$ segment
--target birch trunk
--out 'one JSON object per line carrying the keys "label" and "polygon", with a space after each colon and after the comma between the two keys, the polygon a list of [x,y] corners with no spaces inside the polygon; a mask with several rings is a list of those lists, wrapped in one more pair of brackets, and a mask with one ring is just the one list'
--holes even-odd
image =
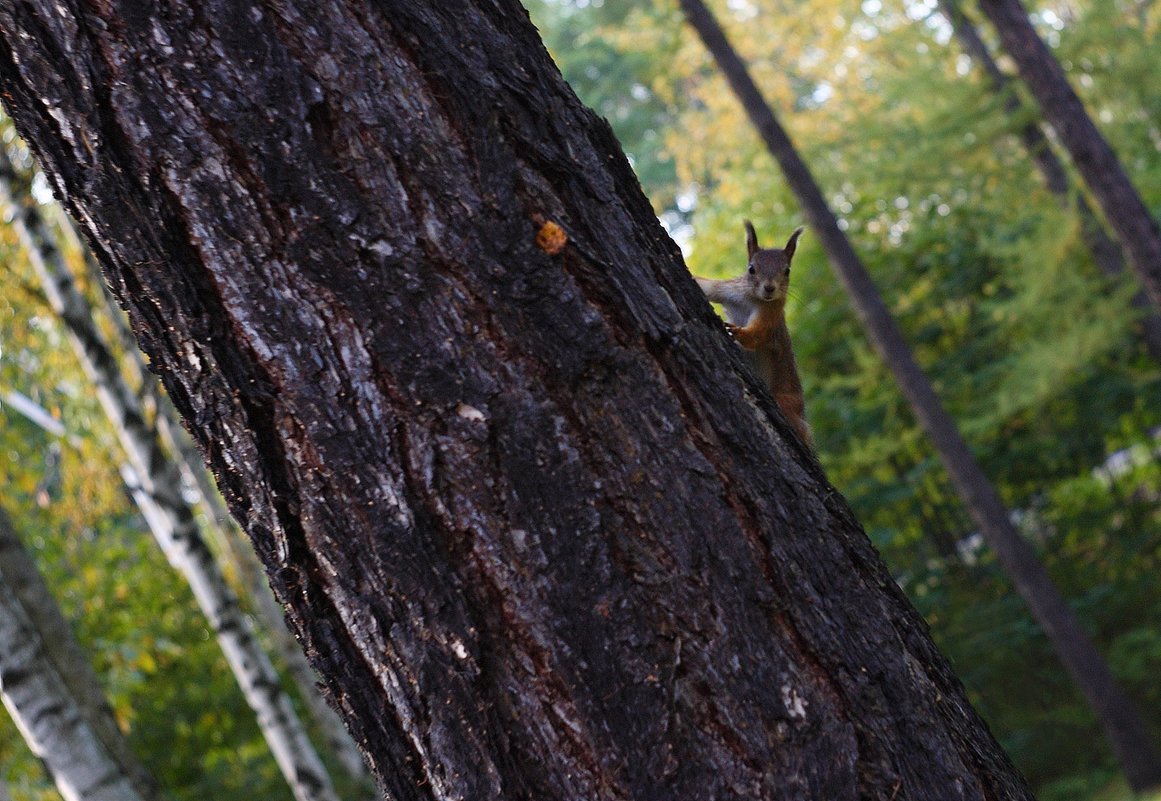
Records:
{"label": "birch trunk", "polygon": [[244,523],[293,625],[393,799],[581,800],[678,799],[975,800],[1030,797],[849,512],[751,374],[658,224],[609,129],[578,103],[553,67],[524,12],[514,0],[277,2],[173,1],[155,15],[135,3],[27,0],[0,8],[0,87],[17,123],[90,240],[169,392],[209,457],[234,516]]}
{"label": "birch trunk", "polygon": [[888,366],[921,426],[932,441],[963,502],[1015,588],[1050,641],[1058,657],[1095,714],[1130,783],[1137,791],[1161,785],[1161,761],[1147,726],[1119,685],[1030,545],[1017,532],[1002,501],[918,363],[866,269],[838,224],[814,178],[717,22],[702,0],[679,0],[687,18],[713,56],[803,208],[876,351]]}
{"label": "birch trunk", "polygon": [[298,801],[337,801],[329,778],[271,664],[199,532],[192,509],[183,498],[181,476],[175,464],[165,456],[155,429],[150,428],[138,399],[130,389],[93,319],[91,306],[77,288],[37,207],[31,202],[17,203],[17,196],[27,196],[12,189],[20,180],[7,154],[0,147],[0,199],[13,208],[13,224],[37,272],[51,306],[61,320],[135,474],[135,497],[152,533],[172,565],[183,574],[206,617],[281,770]]}
{"label": "birch trunk", "polygon": [[31,557],[27,554],[7,514],[0,509],[0,691],[4,703],[32,751],[41,759],[65,801],[159,801],[161,796],[155,781],[133,756],[115,722],[100,685]]}

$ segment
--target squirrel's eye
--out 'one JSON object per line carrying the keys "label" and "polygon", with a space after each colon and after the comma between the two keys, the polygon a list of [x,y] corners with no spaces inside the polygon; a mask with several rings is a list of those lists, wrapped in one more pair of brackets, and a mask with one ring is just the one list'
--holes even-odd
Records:
{"label": "squirrel's eye", "polygon": [[751,266],[748,268],[748,272],[750,275],[754,275],[756,271],[755,272],[755,267]]}

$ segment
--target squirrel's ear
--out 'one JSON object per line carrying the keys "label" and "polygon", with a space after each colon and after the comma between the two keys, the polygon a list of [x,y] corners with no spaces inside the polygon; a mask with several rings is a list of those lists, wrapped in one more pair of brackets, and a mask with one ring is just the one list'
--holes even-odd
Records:
{"label": "squirrel's ear", "polygon": [[796,251],[797,241],[800,236],[804,231],[804,227],[798,227],[792,234],[784,249],[787,259],[790,260]]}
{"label": "squirrel's ear", "polygon": [[746,244],[748,257],[752,257],[759,249],[756,234],[752,223],[748,220],[744,220],[744,224],[746,232]]}

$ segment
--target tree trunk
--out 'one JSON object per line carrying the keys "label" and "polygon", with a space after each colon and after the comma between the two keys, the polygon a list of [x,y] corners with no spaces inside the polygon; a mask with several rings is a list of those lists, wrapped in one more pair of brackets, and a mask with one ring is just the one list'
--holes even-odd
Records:
{"label": "tree trunk", "polygon": [[[181,473],[185,488],[197,491],[206,522],[204,529],[221,556],[237,574],[235,586],[241,588],[252,604],[252,610],[270,636],[281,660],[294,683],[316,729],[324,741],[327,752],[333,756],[356,785],[370,787],[370,778],[361,753],[341,719],[319,691],[318,678],[287,626],[283,611],[272,593],[261,564],[230,516],[196,447],[178,421],[176,411],[147,368],[121,310],[115,307],[91,252],[77,238],[72,222],[62,212],[59,222],[83,252],[88,277],[100,284],[108,301],[107,312],[120,337],[119,360],[138,384],[140,396],[147,399],[154,409],[152,419],[167,453],[171,454]],[[30,203],[32,198],[18,199]]]}
{"label": "tree trunk", "polygon": [[1030,799],[1027,789],[967,702],[962,689],[856,523],[744,363],[654,217],[608,127],[580,105],[552,66],[524,11],[513,1],[330,3],[171,2],[155,17],[141,8],[42,1],[0,5],[0,87],[19,126],[85,230],[165,385],[207,453],[233,513],[245,526],[297,631],[384,786],[395,799]]}
{"label": "tree trunk", "polygon": [[979,7],[997,29],[1004,50],[1015,62],[1021,77],[1030,89],[1045,119],[1055,130],[1108,222],[1120,239],[1122,246],[1155,308],[1161,310],[1161,230],[1125,173],[1117,157],[1089,116],[1083,104],[1071,87],[1058,61],[1037,34],[1020,0],[980,0]]}
{"label": "tree trunk", "polygon": [[36,206],[32,202],[17,203],[15,197],[27,194],[12,190],[20,181],[6,153],[0,146],[0,200],[13,208],[13,224],[44,287],[49,303],[63,323],[80,361],[96,388],[97,395],[131,466],[125,476],[153,535],[172,565],[182,573],[212,628],[282,772],[298,801],[337,801],[328,776],[272,666],[198,530],[192,508],[183,498],[180,474],[176,465],[165,456],[155,429],[149,427],[138,397],[130,390],[109,347],[94,322],[90,305],[78,290]]}
{"label": "tree trunk", "polygon": [[[1066,207],[1074,206],[1080,223],[1081,236],[1097,267],[1109,279],[1120,280],[1124,272],[1125,262],[1121,247],[1109,235],[1082,192],[1074,190],[1065,168],[1037,123],[1025,122],[1020,125],[1018,136],[1040,173],[1048,190]],[[946,17],[964,50],[986,75],[993,88],[1004,97],[1004,110],[1011,118],[1023,115],[1023,105],[1015,93],[1012,83],[995,62],[972,21],[963,11],[957,0],[938,0],[939,11]],[[1140,318],[1136,328],[1149,355],[1156,361],[1161,362],[1161,316],[1143,291],[1139,290],[1130,299],[1131,306]]]}
{"label": "tree trunk", "polygon": [[23,546],[6,512],[0,509],[0,696],[32,751],[40,758],[66,801],[157,801],[162,798],[155,780],[134,757],[118,727],[95,674],[34,563]]}
{"label": "tree trunk", "polygon": [[[103,278],[90,252],[79,239],[72,222],[58,207],[59,216],[52,223],[73,247],[83,252],[87,278],[99,283],[110,306],[96,313],[108,316],[118,333],[117,361],[137,384],[144,406],[152,407],[151,419],[167,453],[172,454],[182,476],[184,489],[196,491],[202,506],[207,537],[227,563],[226,568],[236,571],[240,585],[253,605],[253,612],[260,619],[293,681],[329,754],[335,758],[357,787],[369,786],[371,780],[361,754],[335,709],[329,705],[319,691],[318,678],[287,626],[282,608],[272,594],[264,572],[253,551],[237,530],[195,446],[177,420],[177,413],[167,396],[161,393],[154,377],[149,372],[121,310],[114,307]],[[33,202],[23,181],[12,187],[17,205]],[[41,426],[53,419],[42,412],[31,420]],[[45,429],[59,437],[64,430]],[[131,489],[139,484],[134,473]]]}
{"label": "tree trunk", "polygon": [[842,231],[808,169],[710,11],[701,0],[680,0],[687,18],[713,56],[787,180],[853,304],[873,346],[891,370],[917,419],[930,437],[963,502],[1013,584],[1048,637],[1061,661],[1093,709],[1126,773],[1136,790],[1161,784],[1161,762],[1145,724],[1112,675],[1028,543],[1017,533],[1001,500],[917,362],[865,268]]}

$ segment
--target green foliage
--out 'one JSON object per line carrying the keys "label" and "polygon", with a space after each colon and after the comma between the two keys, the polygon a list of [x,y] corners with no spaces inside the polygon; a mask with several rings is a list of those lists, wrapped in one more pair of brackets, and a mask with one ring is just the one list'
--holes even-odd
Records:
{"label": "green foliage", "polygon": [[[606,3],[585,4],[584,8],[559,0],[533,0],[527,4],[556,63],[593,109],[615,126],[620,141],[644,184],[657,188],[668,187],[652,197],[657,201],[672,205],[675,178],[673,158],[666,149],[663,134],[679,111],[665,87],[666,66],[676,47],[675,25],[661,25],[663,18],[673,22],[674,16],[644,4]],[[621,46],[626,40],[644,36],[631,51]]]}
{"label": "green foliage", "polygon": [[[1143,354],[1128,307],[1133,281],[1112,284],[1100,275],[1083,243],[1075,213],[1049,194],[1015,133],[1036,117],[1031,107],[1013,116],[970,60],[960,53],[934,3],[906,4],[752,1],[710,3],[806,160],[937,389],[1069,599],[1152,724],[1161,731],[1161,699],[1152,679],[1161,658],[1161,596],[1155,581],[1161,537],[1161,478],[1153,433],[1161,424],[1161,367]],[[970,545],[973,526],[889,374],[874,355],[808,228],[796,258],[788,315],[820,458],[955,664],[979,709],[1044,799],[1089,799],[1117,773],[1095,722],[989,553]],[[651,117],[673,160],[672,173],[642,162],[638,130],[611,117],[660,213],[679,196],[695,232],[686,254],[694,273],[735,275],[743,264],[742,218],[752,218],[763,241],[777,240],[802,221],[780,174],[703,48],[667,2],[634,17],[631,32],[611,33],[607,10],[556,1],[549,6],[568,17],[570,31],[602,40],[604,66],[615,48],[627,75],[594,93],[579,50],[560,62],[566,77],[590,105],[615,109],[636,82],[654,86],[668,105],[664,115]],[[1044,6],[1038,20],[1150,207],[1161,212],[1161,80],[1157,79],[1161,14],[1155,4],[1086,0]],[[1100,476],[1107,456],[1134,447],[1138,463],[1112,481]],[[551,42],[556,40],[550,14],[540,21]]]}

